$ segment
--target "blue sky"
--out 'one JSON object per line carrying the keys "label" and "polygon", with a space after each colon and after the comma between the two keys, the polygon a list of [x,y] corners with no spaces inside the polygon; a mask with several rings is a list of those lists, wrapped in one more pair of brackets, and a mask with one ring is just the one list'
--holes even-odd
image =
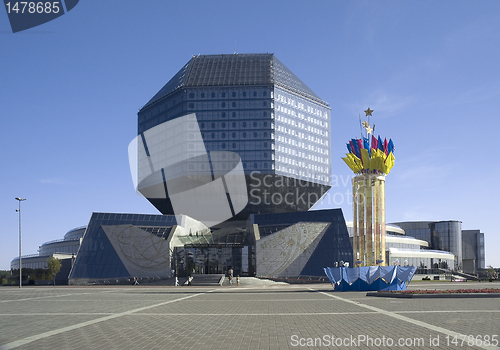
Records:
{"label": "blue sky", "polygon": [[495,176],[500,170],[495,154],[500,88],[500,1],[376,1],[257,1],[249,2],[227,1],[81,1],[71,12],[41,26],[12,34],[5,10],[0,9],[0,117],[3,133],[0,156],[0,269],[9,269],[11,259],[18,255],[18,222],[16,197],[28,198],[22,205],[23,254],[34,254],[43,242],[62,238],[69,229],[87,224],[92,212],[158,213],[147,201],[135,194],[128,168],[127,145],[136,135],[138,110],[195,54],[244,53],[273,53],[332,108],[332,169],[339,181],[324,207],[341,207],[347,220],[353,218],[348,197],[350,171],[340,158],[346,153],[345,142],[359,135],[358,115],[368,107],[374,110],[372,122],[376,124],[376,134],[394,139],[396,166],[386,180],[387,221],[430,220],[461,220],[463,229],[481,229],[486,238],[486,264],[500,267],[500,238],[497,224],[499,189]]}

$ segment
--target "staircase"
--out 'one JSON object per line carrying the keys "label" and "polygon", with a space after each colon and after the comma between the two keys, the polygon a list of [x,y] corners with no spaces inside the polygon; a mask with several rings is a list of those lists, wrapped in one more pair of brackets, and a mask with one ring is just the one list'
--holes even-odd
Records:
{"label": "staircase", "polygon": [[454,277],[459,276],[468,280],[478,280],[477,276],[471,275],[463,272],[453,271],[443,269],[439,269],[442,271],[446,274],[452,274]]}
{"label": "staircase", "polygon": [[217,286],[222,285],[223,281],[224,281],[225,275],[223,274],[192,274],[193,279],[191,281],[191,285],[194,286]]}

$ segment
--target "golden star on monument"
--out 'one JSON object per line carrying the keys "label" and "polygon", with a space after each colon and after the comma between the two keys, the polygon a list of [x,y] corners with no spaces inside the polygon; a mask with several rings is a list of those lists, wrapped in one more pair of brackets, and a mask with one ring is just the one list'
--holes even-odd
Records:
{"label": "golden star on monument", "polygon": [[362,126],[366,129],[367,133],[367,134],[371,134],[373,130],[370,126],[369,122],[365,120],[366,121],[362,122]]}
{"label": "golden star on monument", "polygon": [[372,113],[374,111],[369,108],[363,112],[367,113],[366,114],[366,116],[372,116]]}

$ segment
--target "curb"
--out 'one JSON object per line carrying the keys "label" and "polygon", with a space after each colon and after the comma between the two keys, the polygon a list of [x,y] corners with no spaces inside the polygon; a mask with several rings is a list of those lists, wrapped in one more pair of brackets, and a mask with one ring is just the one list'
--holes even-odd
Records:
{"label": "curb", "polygon": [[400,298],[413,298],[417,299],[440,298],[500,298],[500,293],[447,293],[423,294],[401,293],[374,292],[370,292],[365,295],[368,296],[377,297]]}

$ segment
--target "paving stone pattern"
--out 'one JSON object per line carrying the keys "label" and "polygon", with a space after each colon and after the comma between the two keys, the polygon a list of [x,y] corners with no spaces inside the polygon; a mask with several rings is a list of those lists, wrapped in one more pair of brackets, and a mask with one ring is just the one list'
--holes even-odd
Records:
{"label": "paving stone pattern", "polygon": [[[241,286],[199,287],[148,286],[84,287],[0,287],[0,345],[0,349],[237,349],[481,349],[495,348],[467,343],[458,337],[458,346],[448,343],[456,334],[500,337],[500,299],[399,299],[366,297],[366,292],[333,293],[330,284],[293,285],[264,283],[248,283]],[[456,284],[428,284],[423,287],[456,288]],[[340,337],[343,342],[339,347],[333,342]],[[361,341],[363,336],[373,342]],[[421,338],[424,344],[416,344]],[[400,337],[404,343],[398,344]]]}

